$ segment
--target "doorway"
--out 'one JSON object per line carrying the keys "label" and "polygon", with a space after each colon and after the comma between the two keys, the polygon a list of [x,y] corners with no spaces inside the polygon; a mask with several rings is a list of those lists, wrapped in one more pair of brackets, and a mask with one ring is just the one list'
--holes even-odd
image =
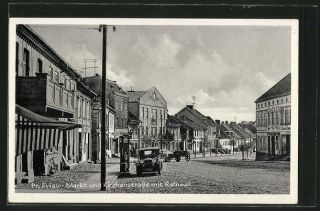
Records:
{"label": "doorway", "polygon": [[34,175],[36,176],[40,176],[44,174],[45,173],[45,169],[44,165],[45,155],[44,150],[37,150],[33,151],[33,159]]}

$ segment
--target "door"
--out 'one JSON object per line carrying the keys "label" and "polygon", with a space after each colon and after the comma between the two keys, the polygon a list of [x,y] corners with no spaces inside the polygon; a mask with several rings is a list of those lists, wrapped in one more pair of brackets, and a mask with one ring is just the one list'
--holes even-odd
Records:
{"label": "door", "polygon": [[290,135],[286,135],[286,155],[289,156],[290,154]]}
{"label": "door", "polygon": [[44,161],[45,157],[44,154],[44,150],[35,150],[33,153],[33,160],[34,172],[35,176],[39,176],[44,174],[45,172]]}
{"label": "door", "polygon": [[271,140],[272,150],[272,155],[275,155],[275,136],[271,136]]}

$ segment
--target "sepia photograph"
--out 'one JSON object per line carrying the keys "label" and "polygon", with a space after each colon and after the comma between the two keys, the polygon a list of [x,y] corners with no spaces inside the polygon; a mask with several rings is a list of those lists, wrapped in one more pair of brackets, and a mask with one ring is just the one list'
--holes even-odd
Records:
{"label": "sepia photograph", "polygon": [[9,200],[13,202],[46,202],[119,203],[240,203],[297,204],[298,183],[298,20],[289,19],[114,19],[10,18],[9,49],[9,187]]}

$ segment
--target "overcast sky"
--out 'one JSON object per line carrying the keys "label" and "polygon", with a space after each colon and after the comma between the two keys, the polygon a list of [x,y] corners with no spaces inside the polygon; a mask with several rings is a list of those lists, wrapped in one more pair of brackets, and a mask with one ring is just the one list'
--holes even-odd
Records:
{"label": "overcast sky", "polygon": [[[196,96],[196,108],[205,115],[209,115],[214,119],[226,120],[230,121],[255,120],[255,100],[277,82],[290,72],[290,28],[286,26],[201,26],[117,26],[116,32],[108,29],[107,60],[107,77],[121,85],[124,90],[132,89],[137,91],[146,90],[154,86],[158,89],[168,103],[169,114],[174,114],[192,101],[192,96]],[[31,27],[41,36],[72,66],[80,71],[84,66],[83,59],[99,59],[97,72],[101,74],[102,40],[102,33],[94,29],[99,26],[54,26],[32,25]],[[94,75],[93,70],[89,70],[86,75]]]}

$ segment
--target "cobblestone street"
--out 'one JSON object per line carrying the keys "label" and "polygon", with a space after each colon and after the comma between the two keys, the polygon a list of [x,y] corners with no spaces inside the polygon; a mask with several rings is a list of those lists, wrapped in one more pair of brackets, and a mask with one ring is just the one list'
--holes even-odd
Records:
{"label": "cobblestone street", "polygon": [[[273,193],[284,194],[289,193],[289,162],[269,162],[249,160],[241,161],[241,154],[212,156],[192,158],[188,163],[183,159],[179,162],[172,161],[164,163],[163,170],[161,175],[153,174],[145,174],[141,176],[137,176],[134,163],[131,163],[130,171],[130,175],[117,178],[119,170],[118,160],[117,159],[107,164],[107,192],[116,193],[195,193],[228,194],[240,193],[245,194],[264,194]],[[99,192],[100,176],[100,164],[93,164],[84,163],[69,171],[63,171],[51,176],[41,177],[36,177],[35,183],[33,184],[24,184],[17,187],[17,191],[30,192],[41,192],[50,190],[50,192]],[[42,183],[49,185],[55,185],[55,187],[36,188],[36,184],[41,186]]]}
{"label": "cobblestone street", "polygon": [[[117,188],[111,188],[111,192],[158,193],[195,193],[228,194],[242,193],[247,194],[254,193],[258,194],[273,193],[289,193],[289,162],[257,162],[253,160],[245,161],[241,161],[241,154],[236,155],[220,156],[217,157],[193,158],[189,163],[184,160],[178,163],[174,161],[168,163],[164,163],[164,167],[161,175],[147,174],[139,177],[135,174],[130,177],[124,178],[120,178],[116,181],[119,184]],[[125,187],[119,188],[119,185],[131,185],[129,183],[144,184],[144,187]]]}

